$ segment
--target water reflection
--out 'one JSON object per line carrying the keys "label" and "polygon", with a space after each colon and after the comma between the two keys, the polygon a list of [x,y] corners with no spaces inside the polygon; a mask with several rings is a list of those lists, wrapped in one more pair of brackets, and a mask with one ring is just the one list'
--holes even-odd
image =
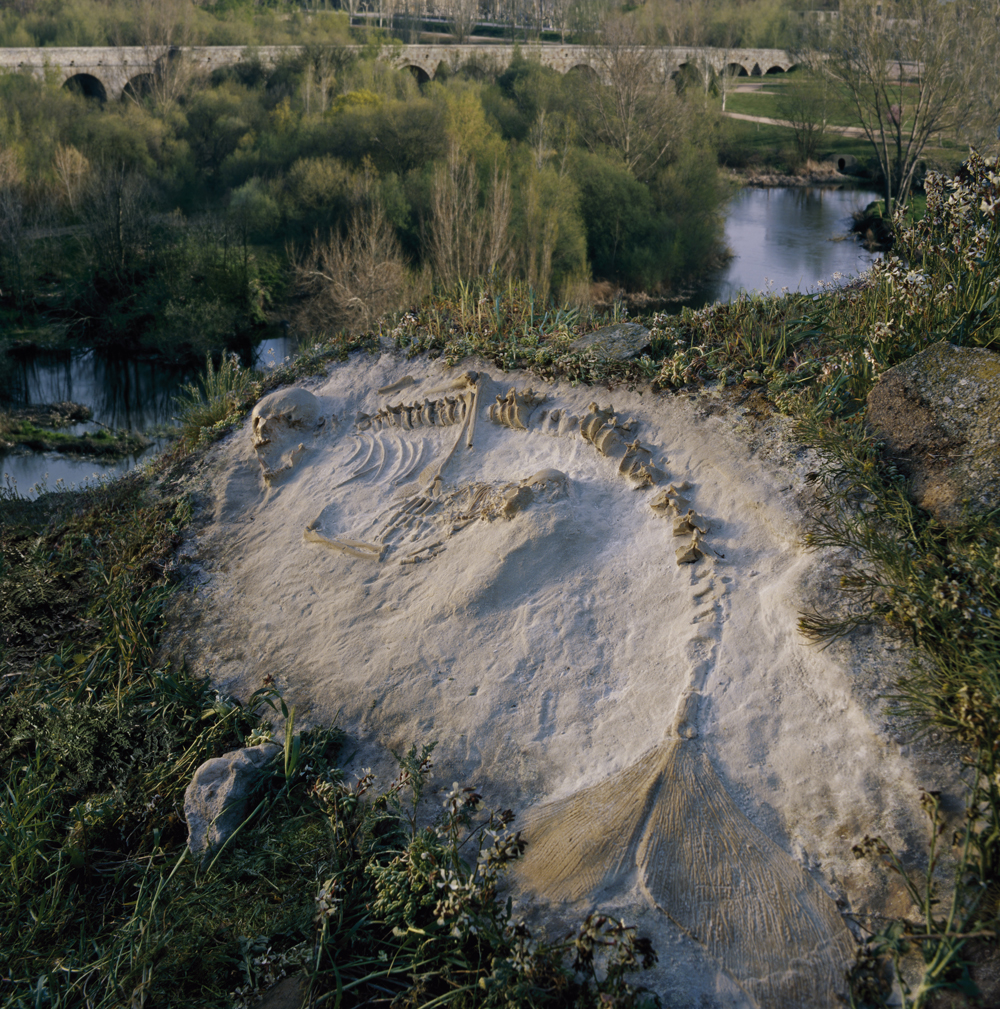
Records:
{"label": "water reflection", "polygon": [[725,240],[735,256],[725,268],[707,279],[685,303],[697,307],[717,301],[729,301],[743,291],[776,290],[804,291],[816,288],[819,281],[832,281],[835,273],[853,277],[864,272],[880,254],[868,252],[849,235],[852,212],[879,198],[877,193],[852,188],[791,187],[776,189],[743,189],[731,200],[726,223]]}
{"label": "water reflection", "polygon": [[14,355],[8,359],[0,394],[0,406],[7,408],[70,401],[85,404],[93,409],[93,421],[111,428],[141,431],[171,423],[174,413],[173,401],[182,384],[192,379],[194,374],[190,369],[173,368],[160,362],[101,356],[92,351],[74,352],[66,351]]}

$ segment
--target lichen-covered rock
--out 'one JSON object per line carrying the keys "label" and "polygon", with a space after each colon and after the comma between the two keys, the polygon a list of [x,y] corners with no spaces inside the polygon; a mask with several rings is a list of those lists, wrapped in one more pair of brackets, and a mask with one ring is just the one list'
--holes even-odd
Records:
{"label": "lichen-covered rock", "polygon": [[619,323],[596,330],[577,338],[570,346],[571,350],[580,353],[589,351],[602,360],[624,361],[636,358],[651,342],[650,330],[636,323]]}
{"label": "lichen-covered rock", "polygon": [[188,844],[192,853],[205,859],[210,858],[241,824],[247,813],[247,799],[260,781],[263,768],[280,748],[271,742],[260,745],[231,751],[218,758],[206,761],[197,768],[184,796],[184,811],[189,833]]}
{"label": "lichen-covered rock", "polygon": [[885,454],[912,482],[913,501],[945,523],[955,524],[968,515],[985,513],[1000,506],[1000,355],[986,349],[957,347],[942,341],[883,374],[868,396],[866,421],[872,434],[885,443]]}

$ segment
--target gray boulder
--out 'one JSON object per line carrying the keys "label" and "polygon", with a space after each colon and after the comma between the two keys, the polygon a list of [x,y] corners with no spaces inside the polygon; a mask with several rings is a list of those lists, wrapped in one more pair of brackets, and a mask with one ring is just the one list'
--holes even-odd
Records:
{"label": "gray boulder", "polygon": [[189,833],[188,844],[193,854],[205,861],[213,856],[243,821],[247,814],[247,800],[254,789],[260,782],[264,767],[280,748],[277,744],[267,743],[256,746],[231,751],[220,757],[206,761],[197,768],[184,796],[184,811]]}
{"label": "gray boulder", "polygon": [[619,323],[599,329],[574,340],[570,346],[571,350],[578,353],[590,352],[600,359],[618,361],[630,360],[640,355],[642,350],[650,346],[651,338],[649,330],[636,323]]}
{"label": "gray boulder", "polygon": [[885,443],[885,456],[912,480],[912,497],[917,504],[947,524],[959,523],[968,515],[980,514],[1000,507],[1000,355],[986,349],[958,347],[941,341],[902,364],[885,372],[868,395],[866,420],[871,433]]}

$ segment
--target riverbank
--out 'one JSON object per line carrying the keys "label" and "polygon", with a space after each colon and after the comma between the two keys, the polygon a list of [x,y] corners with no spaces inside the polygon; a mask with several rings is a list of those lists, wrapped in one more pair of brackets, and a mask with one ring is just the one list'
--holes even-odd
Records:
{"label": "riverbank", "polygon": [[726,169],[726,176],[734,185],[768,188],[814,186],[840,186],[862,188],[867,188],[870,184],[867,180],[842,172],[835,161],[823,162],[808,161],[801,166],[788,171],[777,171],[766,168],[750,167],[742,169]]}
{"label": "riverbank", "polygon": [[81,430],[71,433],[64,431],[66,427],[84,425],[93,417],[91,408],[78,403],[62,402],[0,412],[0,452],[54,452],[72,456],[85,456],[108,459],[115,459],[141,452],[150,445],[150,439],[136,432],[104,430]]}

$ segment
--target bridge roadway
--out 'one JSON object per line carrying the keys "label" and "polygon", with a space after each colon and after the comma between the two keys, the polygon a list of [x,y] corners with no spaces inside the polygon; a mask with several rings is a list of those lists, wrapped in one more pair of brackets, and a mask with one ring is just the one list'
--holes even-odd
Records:
{"label": "bridge roadway", "polygon": [[[253,53],[265,63],[274,64],[284,55],[302,50],[297,46],[266,46],[249,49],[241,46],[185,47],[0,48],[0,71],[26,71],[40,77],[50,74],[62,85],[74,79],[85,94],[106,99],[121,98],[127,87],[138,93],[173,60],[180,58],[193,69],[207,71],[236,64]],[[433,79],[442,63],[452,71],[467,66],[485,71],[509,66],[517,49],[526,57],[562,72],[581,71],[606,76],[600,47],[549,44],[520,46],[483,44],[479,45],[410,45],[386,48],[382,57],[401,67],[409,68],[421,82]],[[669,47],[649,47],[650,67],[654,79],[666,82],[687,65],[702,77],[709,66],[718,74],[728,69],[731,74],[755,76],[789,70],[795,62],[787,51],[771,49],[725,49]]]}

